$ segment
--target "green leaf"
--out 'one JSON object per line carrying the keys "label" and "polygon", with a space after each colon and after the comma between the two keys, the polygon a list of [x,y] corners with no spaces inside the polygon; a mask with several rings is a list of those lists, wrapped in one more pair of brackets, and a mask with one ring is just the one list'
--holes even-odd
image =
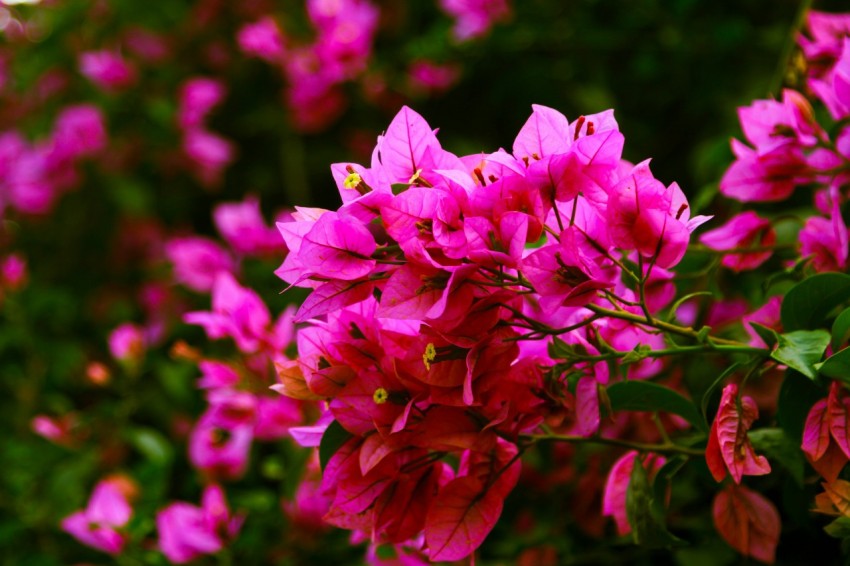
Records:
{"label": "green leaf", "polygon": [[842,381],[844,383],[850,385],[850,349],[844,349],[826,359],[820,366],[819,371],[821,375]]}
{"label": "green leaf", "polygon": [[153,429],[138,427],[129,429],[126,434],[128,442],[144,456],[153,463],[158,464],[166,464],[171,461],[173,454],[173,448],[167,439],[159,432]]}
{"label": "green leaf", "polygon": [[342,427],[335,419],[328,427],[322,437],[319,448],[320,465],[323,471],[331,458],[353,435]]}
{"label": "green leaf", "polygon": [[662,512],[664,511],[662,503],[667,499],[667,495],[673,478],[688,461],[688,457],[679,455],[670,458],[658,471],[653,481],[654,504],[658,513],[658,506]]}
{"label": "green leaf", "polygon": [[549,356],[555,359],[560,359],[569,360],[580,356],[587,355],[587,351],[585,347],[579,344],[577,345],[569,344],[562,340],[554,336],[552,341],[548,346],[548,352]]}
{"label": "green leaf", "polygon": [[797,446],[801,443],[803,430],[808,413],[814,403],[825,396],[825,390],[794,370],[788,370],[785,375],[779,395],[778,401],[777,420],[780,426]]}
{"label": "green leaf", "polygon": [[673,413],[682,417],[701,431],[708,432],[708,426],[695,404],[670,388],[650,382],[632,380],[615,383],[606,389],[613,410],[636,411],[659,411]]}
{"label": "green leaf", "polygon": [[647,357],[647,356],[652,350],[651,346],[644,344],[637,344],[633,350],[629,351],[626,355],[621,358],[620,363],[623,365],[627,365],[639,362]]}
{"label": "green leaf", "polygon": [[633,467],[627,492],[626,503],[627,516],[632,529],[632,534],[635,544],[651,548],[657,548],[675,546],[686,543],[666,530],[663,504],[657,502],[654,493],[650,486],[646,472],[641,461],[636,457]]}
{"label": "green leaf", "polygon": [[780,334],[777,348],[771,353],[771,358],[798,371],[813,380],[817,378],[817,371],[814,364],[820,361],[830,341],[831,335],[825,330],[800,330],[792,332]]}
{"label": "green leaf", "polygon": [[779,334],[773,329],[755,322],[748,322],[753,329],[771,350],[775,347],[779,340]]}
{"label": "green leaf", "polygon": [[828,525],[824,527],[824,531],[829,535],[835,538],[841,538],[843,539],[850,538],[850,517],[842,517],[844,516],[838,518]]}
{"label": "green leaf", "polygon": [[797,484],[802,487],[804,480],[805,459],[799,445],[789,438],[785,431],[780,428],[761,428],[749,432],[748,436],[756,451],[766,453],[769,458],[777,461],[786,469]]}
{"label": "green leaf", "polygon": [[843,344],[850,340],[850,308],[847,308],[838,315],[833,324],[832,329],[832,341],[831,343],[834,350],[838,350]]}
{"label": "green leaf", "polygon": [[781,310],[781,322],[785,331],[794,331],[802,329],[814,329],[819,327],[830,312],[839,305],[850,299],[850,276],[839,273],[821,273],[808,278],[802,281],[789,290],[782,303]]}
{"label": "green leaf", "polygon": [[405,191],[413,185],[406,183],[395,183],[391,185],[391,190],[394,195],[398,195]]}

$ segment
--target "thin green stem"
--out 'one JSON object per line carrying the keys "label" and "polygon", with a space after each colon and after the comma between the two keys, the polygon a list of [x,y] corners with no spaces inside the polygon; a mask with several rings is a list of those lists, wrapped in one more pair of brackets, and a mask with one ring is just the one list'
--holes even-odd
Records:
{"label": "thin green stem", "polygon": [[665,442],[656,444],[637,442],[614,438],[596,437],[585,437],[572,435],[552,434],[523,435],[523,438],[534,443],[547,441],[562,442],[569,442],[575,444],[598,444],[621,447],[639,451],[640,452],[650,452],[658,454],[680,454],[688,456],[704,456],[704,450],[686,447],[669,442]]}

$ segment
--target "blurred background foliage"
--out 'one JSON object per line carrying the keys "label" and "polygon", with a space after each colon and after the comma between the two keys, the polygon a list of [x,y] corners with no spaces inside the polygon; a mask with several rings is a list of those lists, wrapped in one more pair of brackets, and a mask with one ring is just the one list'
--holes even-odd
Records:
{"label": "blurred background foliage", "polygon": [[[142,537],[152,535],[154,511],[169,499],[198,500],[198,481],[185,459],[185,440],[177,440],[175,414],[191,423],[204,406],[192,364],[169,357],[168,349],[176,339],[202,344],[201,331],[175,325],[167,343],[149,353],[139,369],[114,367],[109,386],[94,386],[83,377],[88,360],[107,360],[106,334],[118,323],[142,316],[134,296],[141,282],[167,268],[143,261],[147,236],[160,230],[212,234],[211,211],[215,202],[239,200],[247,193],[259,195],[267,213],[293,204],[336,207],[338,196],[328,169],[332,162],[366,160],[376,137],[403,103],[409,104],[438,129],[444,147],[460,155],[510,146],[534,103],[555,107],[570,118],[612,108],[627,139],[626,158],[637,162],[652,156],[655,176],[667,183],[677,181],[688,195],[706,203],[731,157],[728,138],[738,135],[736,108],[755,99],[777,94],[785,75],[801,0],[516,0],[510,21],[497,25],[487,38],[459,45],[449,40],[450,21],[430,2],[381,1],[382,20],[369,73],[347,86],[348,110],[327,131],[306,135],[293,130],[281,101],[282,78],[262,61],[240,58],[233,43],[238,26],[248,20],[253,2],[222,4],[222,16],[199,26],[190,0],[164,2],[63,0],[47,6],[7,6],[6,12],[33,24],[25,42],[0,39],[11,77],[0,110],[0,130],[18,129],[35,139],[47,132],[58,109],[71,102],[93,101],[106,111],[110,143],[105,158],[86,167],[80,187],[62,198],[49,217],[4,219],[3,246],[23,251],[29,260],[30,283],[22,292],[4,297],[0,314],[0,424],[0,562],[14,566],[108,562],[104,555],[85,548],[57,528],[57,520],[84,505],[92,484],[106,471],[127,470],[145,490],[130,529]],[[277,501],[291,495],[306,453],[286,442],[255,447],[250,473],[228,490],[232,506],[249,511],[249,520],[231,551],[234,564],[358,563],[362,552],[348,547],[347,533],[324,534],[321,539],[290,529]],[[482,551],[483,563],[508,563],[526,547],[551,544],[566,563],[728,564],[739,559],[713,532],[703,508],[702,539],[689,549],[661,555],[584,535],[571,514],[575,497],[558,493],[519,495],[540,514],[525,531],[517,494],[509,500],[506,516]],[[230,92],[214,113],[210,127],[234,142],[238,155],[218,188],[205,189],[170,159],[180,148],[175,126],[176,90],[180,82],[196,74],[222,77]],[[138,85],[121,95],[104,94],[78,76],[76,54],[82,49],[106,47],[127,26],[143,26],[173,39],[177,47],[167,61],[143,69]],[[442,96],[424,97],[405,87],[405,65],[418,58],[457,63],[463,71],[457,84]],[[30,431],[30,420],[38,413],[59,415],[76,411],[90,435],[75,449],[52,445]],[[276,262],[247,264],[244,279],[267,299],[275,313],[294,298],[277,295],[284,285],[270,273]],[[69,78],[63,94],[43,101],[33,94],[40,76],[52,69]],[[301,2],[285,0],[263,3],[296,24],[305,19]],[[817,540],[819,551],[834,552],[835,542],[820,536],[805,516],[796,541]],[[165,562],[148,544],[119,559],[128,564]],[[811,563],[815,550],[798,554],[782,546],[779,553]],[[207,55],[209,45],[219,45],[228,56],[215,63]],[[207,308],[200,298],[185,292],[179,299],[195,308]],[[672,517],[671,528],[692,528],[695,518]],[[847,9],[839,1],[814,3],[821,10]],[[371,71],[381,72],[378,96],[372,90]],[[698,493],[677,496],[705,505]]]}

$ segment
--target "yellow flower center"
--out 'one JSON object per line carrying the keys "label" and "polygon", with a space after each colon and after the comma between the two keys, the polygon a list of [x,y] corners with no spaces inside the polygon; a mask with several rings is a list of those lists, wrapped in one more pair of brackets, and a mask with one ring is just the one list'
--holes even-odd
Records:
{"label": "yellow flower center", "polygon": [[357,187],[362,181],[362,177],[358,173],[352,172],[345,179],[343,184],[344,188],[352,190],[357,188]]}
{"label": "yellow flower center", "polygon": [[425,351],[423,355],[423,362],[427,370],[431,370],[431,364],[436,358],[436,354],[437,354],[435,346],[433,343],[428,343],[426,347]]}
{"label": "yellow flower center", "polygon": [[386,403],[389,397],[388,391],[384,387],[380,387],[375,390],[373,395],[373,399],[374,403],[380,405]]}

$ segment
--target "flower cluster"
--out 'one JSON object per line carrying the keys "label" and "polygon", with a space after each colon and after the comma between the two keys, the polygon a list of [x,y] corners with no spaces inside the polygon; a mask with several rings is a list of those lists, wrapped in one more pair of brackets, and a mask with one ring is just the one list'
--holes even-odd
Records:
{"label": "flower cluster", "polygon": [[[513,150],[459,157],[441,148],[433,129],[411,109],[403,108],[378,140],[370,167],[347,162],[331,166],[343,203],[337,211],[297,208],[292,221],[277,224],[290,251],[277,274],[292,285],[313,288],[295,318],[311,324],[297,335],[299,360],[282,364],[280,391],[297,399],[326,398],[334,421],[349,436],[323,469],[323,488],[334,501],[325,519],[335,525],[361,531],[372,540],[400,545],[424,534],[425,549],[431,560],[455,560],[471,554],[493,527],[519,474],[518,456],[549,414],[561,414],[555,430],[587,437],[600,432],[600,388],[614,380],[600,351],[645,351],[628,373],[635,379],[656,375],[661,366],[647,354],[665,344],[637,322],[647,322],[672,300],[671,269],[682,259],[692,231],[708,218],[690,215],[689,204],[677,185],[666,186],[654,178],[646,161],[634,166],[621,159],[624,140],[610,111],[569,121],[554,109],[537,106],[515,139]],[[459,465],[451,467],[444,461],[450,454]]]}
{"label": "flower cluster", "polygon": [[35,143],[31,143],[15,130],[0,133],[0,172],[2,176],[0,183],[0,212],[10,208],[25,214],[44,214],[50,211],[59,196],[77,185],[79,180],[78,165],[83,159],[94,157],[105,148],[107,140],[103,115],[97,107],[89,104],[80,104],[64,108],[55,119],[52,130],[49,135]]}

